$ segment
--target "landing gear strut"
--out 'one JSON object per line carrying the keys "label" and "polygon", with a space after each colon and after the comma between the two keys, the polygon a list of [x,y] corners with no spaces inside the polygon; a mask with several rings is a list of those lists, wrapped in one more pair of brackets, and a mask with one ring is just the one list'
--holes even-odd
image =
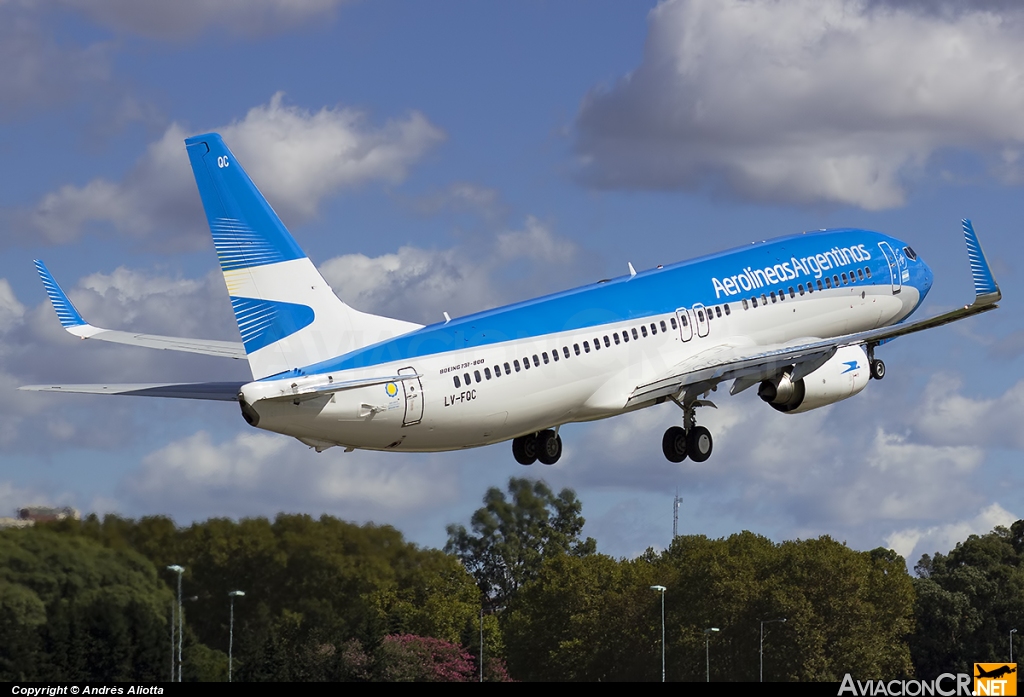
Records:
{"label": "landing gear strut", "polygon": [[885,374],[885,365],[882,360],[874,358],[874,344],[869,344],[867,348],[867,353],[869,365],[869,374],[871,379],[880,380],[884,378]]}
{"label": "landing gear strut", "polygon": [[713,439],[709,430],[705,427],[696,425],[695,408],[701,406],[716,406],[711,402],[704,400],[694,400],[684,403],[672,399],[684,412],[682,427],[674,426],[668,429],[664,434],[662,444],[664,456],[671,462],[678,463],[689,457],[695,462],[705,462],[710,456],[713,449]]}
{"label": "landing gear strut", "polygon": [[513,455],[517,462],[523,465],[530,465],[539,460],[542,464],[553,465],[560,459],[562,452],[562,441],[556,430],[547,429],[537,433],[525,435],[513,439],[512,444]]}

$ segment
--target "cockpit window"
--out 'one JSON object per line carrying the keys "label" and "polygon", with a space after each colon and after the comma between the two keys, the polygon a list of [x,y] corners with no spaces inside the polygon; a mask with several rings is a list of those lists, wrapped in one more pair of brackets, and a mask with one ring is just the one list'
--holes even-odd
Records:
{"label": "cockpit window", "polygon": [[915,262],[917,258],[916,252],[909,246],[903,247],[903,251],[906,257]]}

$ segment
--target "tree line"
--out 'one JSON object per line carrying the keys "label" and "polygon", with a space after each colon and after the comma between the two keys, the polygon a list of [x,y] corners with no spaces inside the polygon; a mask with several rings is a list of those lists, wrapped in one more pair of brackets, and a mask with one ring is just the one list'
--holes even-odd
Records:
{"label": "tree line", "polygon": [[179,528],[170,518],[156,516],[132,520],[108,514],[0,532],[0,680],[168,680],[172,669],[171,616],[177,601],[177,576],[166,567],[183,565],[183,680],[227,680],[230,591],[246,592],[235,599],[231,678],[240,681],[479,680],[482,633],[484,680],[660,680],[663,592],[667,680],[758,680],[763,666],[764,680],[840,680],[847,671],[859,679],[933,677],[943,672],[967,672],[974,661],[1005,661],[1018,620],[1024,630],[1024,521],[967,540],[946,554],[924,555],[911,576],[902,557],[889,550],[856,551],[828,537],[777,543],[748,531],[720,539],[678,536],[667,549],[620,560],[596,552],[596,540],[583,537],[582,504],[570,489],[554,492],[541,481],[512,478],[506,490],[491,488],[467,526],[451,524],[445,550],[418,547],[388,525],[352,524],[330,516],[279,515],[274,519],[212,519]]}

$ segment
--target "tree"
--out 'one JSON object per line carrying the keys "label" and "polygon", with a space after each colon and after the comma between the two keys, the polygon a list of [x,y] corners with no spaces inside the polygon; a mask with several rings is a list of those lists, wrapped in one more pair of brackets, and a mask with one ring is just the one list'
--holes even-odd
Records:
{"label": "tree", "polygon": [[484,506],[476,511],[471,518],[472,535],[463,525],[449,525],[446,552],[455,554],[476,580],[479,587],[493,607],[504,607],[523,584],[536,576],[545,559],[564,554],[579,556],[593,554],[597,547],[593,538],[579,539],[585,520],[581,514],[581,504],[571,489],[564,489],[556,496],[544,482],[512,477],[508,485],[508,497],[497,487],[490,488],[483,498]]}

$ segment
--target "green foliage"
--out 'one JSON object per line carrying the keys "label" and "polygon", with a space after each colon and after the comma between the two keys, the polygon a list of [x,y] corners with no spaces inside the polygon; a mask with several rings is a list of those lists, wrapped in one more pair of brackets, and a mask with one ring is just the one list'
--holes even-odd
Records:
{"label": "green foliage", "polygon": [[461,525],[450,525],[447,529],[449,538],[445,551],[456,555],[470,572],[493,607],[503,607],[509,603],[521,585],[536,576],[544,560],[562,554],[581,556],[594,553],[597,543],[591,538],[579,539],[585,521],[581,514],[582,506],[571,489],[564,489],[556,496],[544,482],[512,477],[508,485],[508,497],[498,488],[489,489],[483,499],[484,506],[476,511],[471,518],[472,535]]}
{"label": "green foliage", "polygon": [[558,557],[546,561],[536,578],[521,589],[507,615],[505,626],[510,671],[516,678],[532,680],[660,680],[661,650],[661,595],[650,586],[665,585],[667,672],[668,680],[704,680],[706,628],[719,627],[708,645],[712,680],[758,680],[760,620],[787,618],[785,623],[766,624],[765,680],[839,680],[848,671],[863,679],[899,676],[910,671],[910,660],[904,637],[912,629],[913,590],[902,559],[890,552],[855,552],[827,538],[779,544],[747,532],[717,541],[698,536],[677,538],[671,548],[662,554],[650,552],[634,560],[616,561],[598,554],[584,558]]}
{"label": "green foliage", "polygon": [[1024,625],[1024,521],[1016,521],[1009,530],[1000,526],[984,536],[972,535],[947,554],[924,555],[916,568],[918,576],[916,580],[918,628],[910,640],[918,675],[937,675],[943,672],[972,672],[974,661],[999,661],[1008,659],[1010,630]]}
{"label": "green foliage", "polygon": [[0,615],[4,631],[0,633],[0,680],[49,680],[68,681],[91,680],[157,680],[167,677],[169,658],[167,647],[170,594],[151,563],[130,549],[110,549],[88,539],[63,535],[48,529],[22,529],[0,531]]}

